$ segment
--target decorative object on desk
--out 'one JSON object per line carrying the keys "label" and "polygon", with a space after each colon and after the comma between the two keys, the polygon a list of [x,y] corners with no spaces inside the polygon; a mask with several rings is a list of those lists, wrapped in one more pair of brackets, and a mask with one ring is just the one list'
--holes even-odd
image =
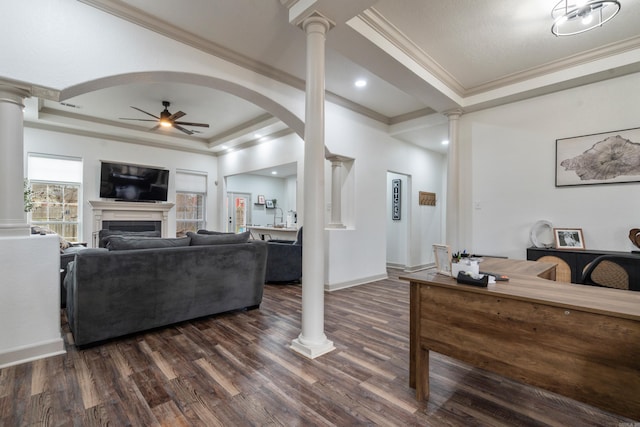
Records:
{"label": "decorative object on desk", "polygon": [[265,203],[265,196],[263,195],[258,195],[257,198],[257,204],[262,205],[266,204]]}
{"label": "decorative object on desk", "polygon": [[476,260],[466,257],[468,258],[462,258],[459,262],[452,263],[451,268],[451,275],[456,278],[460,272],[465,272],[475,274],[479,274],[479,264]]}
{"label": "decorative object on desk", "polygon": [[557,249],[585,249],[583,233],[581,228],[554,228],[553,230],[555,238],[555,244]]}
{"label": "decorative object on desk", "polygon": [[561,139],[556,139],[556,187],[569,186],[633,182],[640,182],[640,128],[636,128]]}
{"label": "decorative object on desk", "polygon": [[266,200],[265,202],[265,206],[267,209],[271,209],[275,208],[275,200]]}
{"label": "decorative object on desk", "polygon": [[397,221],[401,219],[401,179],[392,179],[392,220]]}
{"label": "decorative object on desk", "polygon": [[451,276],[451,251],[449,245],[437,244],[433,244],[433,249],[435,258],[436,270],[437,273],[449,276]]}
{"label": "decorative object on desk", "polygon": [[636,246],[639,250],[640,248],[640,229],[638,228],[634,228],[630,230],[629,234],[629,238],[635,247]]}
{"label": "decorative object on desk", "polygon": [[551,222],[544,220],[540,220],[535,223],[532,227],[530,233],[530,239],[533,246],[539,248],[550,248],[554,246],[554,241],[553,226]]}
{"label": "decorative object on desk", "polygon": [[419,191],[419,205],[428,206],[435,206],[436,204],[436,193],[427,192]]}

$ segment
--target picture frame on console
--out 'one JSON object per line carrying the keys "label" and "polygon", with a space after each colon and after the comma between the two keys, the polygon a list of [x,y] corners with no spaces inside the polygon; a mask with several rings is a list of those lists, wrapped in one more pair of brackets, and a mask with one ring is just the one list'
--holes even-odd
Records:
{"label": "picture frame on console", "polygon": [[262,205],[266,204],[265,203],[265,196],[263,195],[258,195],[257,198],[257,204]]}
{"label": "picture frame on console", "polygon": [[585,245],[584,241],[583,232],[581,228],[554,228],[553,230],[555,242],[556,249],[566,249],[568,250],[585,249]]}
{"label": "picture frame on console", "polygon": [[556,187],[575,186],[620,183],[640,182],[640,165],[628,160],[640,157],[640,128],[627,129],[587,135],[556,139]]}
{"label": "picture frame on console", "polygon": [[273,202],[273,200],[266,200],[265,202],[265,206],[267,209],[271,209],[275,208],[275,206]]}

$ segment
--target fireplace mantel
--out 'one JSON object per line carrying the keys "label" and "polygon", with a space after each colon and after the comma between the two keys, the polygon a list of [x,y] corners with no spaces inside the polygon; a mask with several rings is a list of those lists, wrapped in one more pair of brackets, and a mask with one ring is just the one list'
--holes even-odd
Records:
{"label": "fireplace mantel", "polygon": [[93,210],[93,247],[97,247],[97,234],[102,228],[103,221],[161,221],[162,237],[168,237],[168,212],[173,208],[174,203],[165,202],[159,203],[134,202],[116,201],[100,201],[88,201]]}

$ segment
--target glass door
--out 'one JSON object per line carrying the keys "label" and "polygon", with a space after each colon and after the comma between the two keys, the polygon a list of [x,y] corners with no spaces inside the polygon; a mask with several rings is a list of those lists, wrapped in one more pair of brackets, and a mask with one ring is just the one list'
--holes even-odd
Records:
{"label": "glass door", "polygon": [[251,211],[250,204],[252,195],[249,193],[232,193],[227,193],[227,231],[232,232],[239,233],[247,231],[247,225],[251,224]]}

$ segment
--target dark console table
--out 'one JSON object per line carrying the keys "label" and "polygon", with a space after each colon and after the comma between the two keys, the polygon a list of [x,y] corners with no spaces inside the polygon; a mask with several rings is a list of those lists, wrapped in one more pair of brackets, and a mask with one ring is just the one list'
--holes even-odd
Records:
{"label": "dark console table", "polygon": [[531,247],[527,249],[527,260],[535,261],[544,256],[551,256],[559,258],[565,262],[569,267],[571,271],[571,283],[578,283],[581,281],[582,273],[585,267],[596,258],[602,255],[611,255],[630,254],[630,252],[587,250],[573,250],[548,248],[539,248]]}

